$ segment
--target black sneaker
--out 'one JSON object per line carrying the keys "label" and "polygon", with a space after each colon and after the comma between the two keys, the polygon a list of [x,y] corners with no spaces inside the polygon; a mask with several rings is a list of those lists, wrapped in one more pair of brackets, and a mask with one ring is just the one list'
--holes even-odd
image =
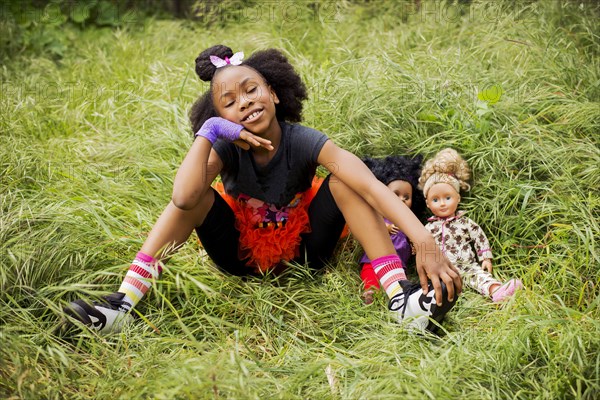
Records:
{"label": "black sneaker", "polygon": [[81,299],[70,303],[62,310],[69,316],[77,320],[91,329],[97,331],[102,334],[115,333],[119,333],[125,324],[130,323],[133,319],[129,312],[130,304],[123,301],[124,293],[117,292],[103,297],[101,301],[90,303]]}
{"label": "black sneaker", "polygon": [[388,306],[390,310],[398,313],[398,322],[402,324],[406,324],[409,330],[423,332],[427,330],[434,333],[438,328],[438,324],[441,323],[445,316],[456,303],[457,295],[451,302],[447,300],[448,294],[445,284],[441,281],[443,304],[438,307],[435,301],[435,294],[432,283],[429,281],[429,292],[425,295],[419,283],[414,283],[407,280],[404,280],[399,282],[402,287],[403,292],[393,297],[390,301]]}

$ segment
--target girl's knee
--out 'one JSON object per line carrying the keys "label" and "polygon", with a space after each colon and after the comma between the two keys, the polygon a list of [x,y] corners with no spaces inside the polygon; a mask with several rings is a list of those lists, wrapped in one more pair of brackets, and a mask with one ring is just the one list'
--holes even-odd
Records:
{"label": "girl's knee", "polygon": [[173,201],[171,203],[174,209],[179,213],[183,215],[193,223],[194,227],[201,225],[206,218],[213,205],[215,201],[215,196],[214,192],[212,188],[202,195],[196,204],[186,204],[185,207],[181,207],[181,204],[178,204]]}
{"label": "girl's knee", "polygon": [[346,199],[354,193],[350,187],[340,180],[333,175],[330,175],[328,180],[324,184],[329,184],[329,189],[334,199],[338,203]]}

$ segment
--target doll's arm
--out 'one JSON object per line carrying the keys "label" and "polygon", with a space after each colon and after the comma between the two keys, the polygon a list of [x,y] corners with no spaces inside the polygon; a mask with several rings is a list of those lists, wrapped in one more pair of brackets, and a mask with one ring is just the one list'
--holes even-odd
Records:
{"label": "doll's arm", "polygon": [[492,263],[491,259],[484,259],[482,263],[482,268],[490,273],[492,273]]}
{"label": "doll's arm", "polygon": [[[490,260],[493,259],[490,245],[487,237],[480,226],[473,221],[467,218],[469,235],[473,243],[475,249],[477,253],[478,260],[482,262],[486,260]],[[489,261],[490,265],[490,271],[491,269],[491,261]]]}

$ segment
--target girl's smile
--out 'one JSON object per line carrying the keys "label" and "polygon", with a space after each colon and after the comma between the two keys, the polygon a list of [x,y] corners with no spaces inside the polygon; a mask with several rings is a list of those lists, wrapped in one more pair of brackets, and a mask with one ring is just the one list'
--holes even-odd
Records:
{"label": "girl's smile", "polygon": [[252,111],[250,111],[246,117],[242,118],[241,122],[246,123],[250,123],[254,121],[258,118],[263,115],[263,110],[261,109]]}

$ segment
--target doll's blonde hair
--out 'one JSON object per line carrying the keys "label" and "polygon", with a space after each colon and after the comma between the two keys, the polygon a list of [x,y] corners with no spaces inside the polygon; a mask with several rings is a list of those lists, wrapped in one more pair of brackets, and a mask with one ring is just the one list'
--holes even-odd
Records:
{"label": "doll's blonde hair", "polygon": [[435,183],[445,183],[449,184],[459,193],[461,188],[464,190],[469,190],[470,186],[467,182],[470,178],[470,169],[466,161],[459,155],[457,151],[451,148],[447,148],[438,152],[433,158],[428,160],[422,170],[421,176],[419,179],[419,188],[423,190],[423,193],[426,198],[429,190]]}

